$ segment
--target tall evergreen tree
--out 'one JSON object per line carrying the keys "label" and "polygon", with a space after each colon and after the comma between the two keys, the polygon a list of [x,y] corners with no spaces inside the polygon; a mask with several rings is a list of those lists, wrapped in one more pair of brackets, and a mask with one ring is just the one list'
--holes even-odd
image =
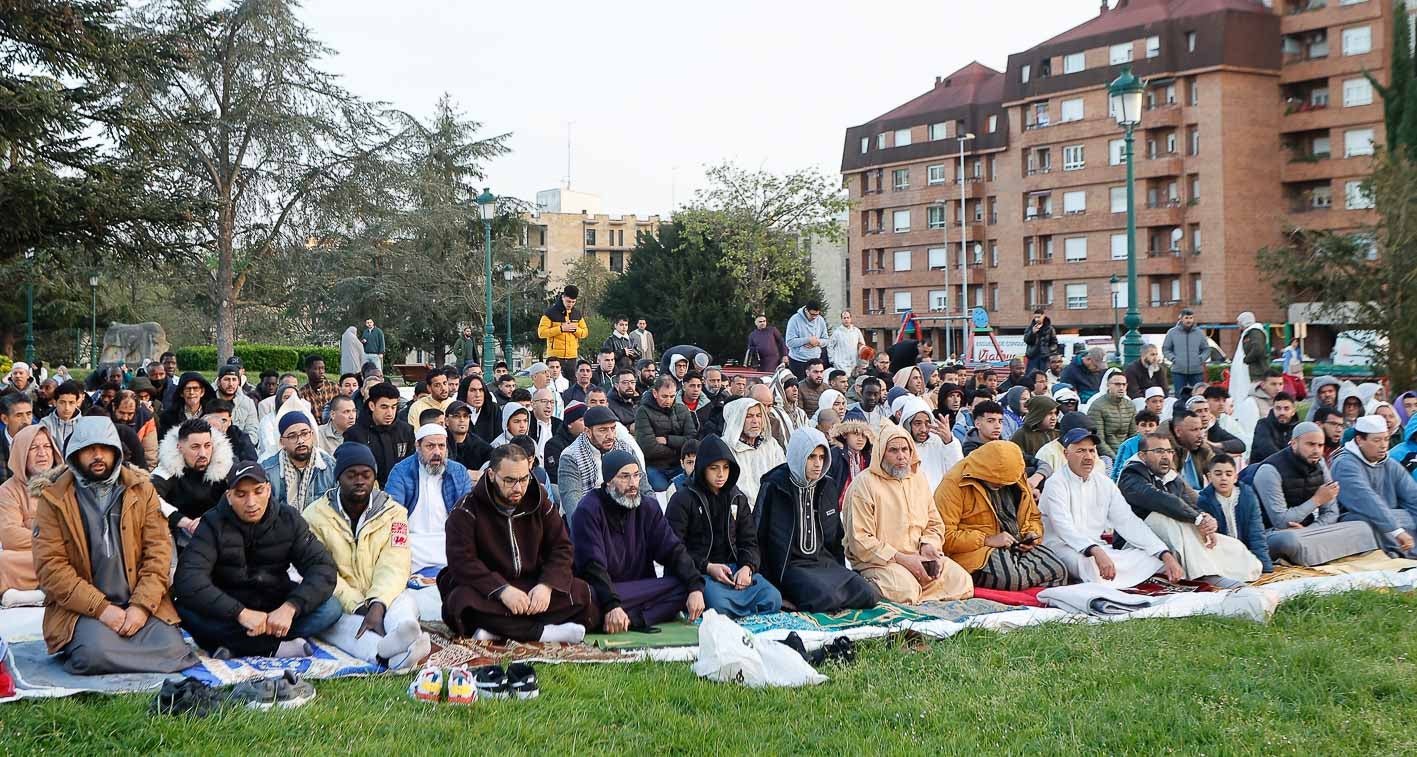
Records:
{"label": "tall evergreen tree", "polygon": [[1396,0],[1393,13],[1394,22],[1391,40],[1389,82],[1385,87],[1370,73],[1365,74],[1384,101],[1384,114],[1387,148],[1394,152],[1404,148],[1410,150],[1417,145],[1417,76],[1414,76],[1411,39],[1406,0]]}

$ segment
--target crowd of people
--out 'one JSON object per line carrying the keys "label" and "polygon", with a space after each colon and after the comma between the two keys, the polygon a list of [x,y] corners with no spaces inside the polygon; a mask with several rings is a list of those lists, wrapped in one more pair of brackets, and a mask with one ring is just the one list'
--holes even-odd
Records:
{"label": "crowd of people", "polygon": [[430,653],[417,592],[433,592],[452,631],[468,637],[579,643],[587,633],[647,630],[682,613],[693,621],[709,608],[733,617],[789,609],[816,612],[969,597],[978,589],[1018,591],[1082,581],[1125,589],[1158,577],[1234,588],[1284,564],[1315,565],[1375,550],[1417,559],[1417,391],[1386,400],[1386,388],[1269,367],[1266,337],[1247,313],[1228,387],[1209,383],[1193,314],[1186,313],[1158,347],[1119,369],[1097,348],[1067,363],[1042,312],[1029,328],[1028,351],[1001,370],[931,359],[930,344],[905,338],[874,355],[845,311],[830,329],[818,303],[807,303],[787,322],[784,337],[759,317],[746,351],[757,371],[722,367],[692,344],[658,351],[646,320],[619,319],[599,351],[582,355],[586,327],[571,286],[541,316],[545,352],[522,387],[502,362],[485,376],[469,330],[454,349],[454,364],[432,369],[407,398],[382,374],[383,335],[351,327],[344,341],[360,358],[332,379],[318,355],[305,360],[302,375],[265,371],[251,384],[239,358],[220,367],[215,385],[168,353],[134,371],[108,370],[94,386],[40,380],[18,362],[1,390],[0,597],[5,604],[44,604],[44,641],[74,674],[179,670],[195,661],[178,627],[213,656],[308,655],[313,637],[392,670],[411,670]]}

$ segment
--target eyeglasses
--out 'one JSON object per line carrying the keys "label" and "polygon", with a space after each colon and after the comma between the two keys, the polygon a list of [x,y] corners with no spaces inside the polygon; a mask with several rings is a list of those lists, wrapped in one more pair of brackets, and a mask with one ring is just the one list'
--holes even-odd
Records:
{"label": "eyeglasses", "polygon": [[554,405],[554,400],[550,399],[538,399],[533,401],[534,403],[540,405]]}
{"label": "eyeglasses", "polygon": [[1174,450],[1171,448],[1151,448],[1153,449],[1142,450],[1142,453],[1159,453],[1167,455],[1173,454]]}
{"label": "eyeglasses", "polygon": [[313,432],[306,430],[304,431],[294,432],[283,435],[281,439],[285,441],[296,442],[305,441],[309,439],[313,436]]}

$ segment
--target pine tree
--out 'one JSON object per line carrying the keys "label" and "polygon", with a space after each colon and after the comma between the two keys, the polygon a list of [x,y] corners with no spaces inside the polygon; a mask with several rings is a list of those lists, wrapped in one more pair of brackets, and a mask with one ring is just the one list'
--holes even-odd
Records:
{"label": "pine tree", "polygon": [[1395,152],[1404,146],[1410,151],[1417,142],[1417,101],[1416,89],[1417,79],[1414,75],[1411,48],[1410,28],[1407,19],[1406,0],[1397,0],[1393,13],[1394,20],[1391,49],[1389,84],[1383,87],[1370,73],[1366,76],[1384,100],[1384,114],[1388,149]]}

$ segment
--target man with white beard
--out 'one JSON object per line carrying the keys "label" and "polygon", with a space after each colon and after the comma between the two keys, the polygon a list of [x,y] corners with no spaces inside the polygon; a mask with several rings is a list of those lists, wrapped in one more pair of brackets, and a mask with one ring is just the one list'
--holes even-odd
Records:
{"label": "man with white beard", "polygon": [[449,513],[472,488],[470,474],[464,465],[448,458],[447,431],[443,425],[427,424],[420,427],[415,434],[415,454],[400,461],[389,474],[385,491],[407,510],[413,572],[432,577],[447,564],[444,525]]}

